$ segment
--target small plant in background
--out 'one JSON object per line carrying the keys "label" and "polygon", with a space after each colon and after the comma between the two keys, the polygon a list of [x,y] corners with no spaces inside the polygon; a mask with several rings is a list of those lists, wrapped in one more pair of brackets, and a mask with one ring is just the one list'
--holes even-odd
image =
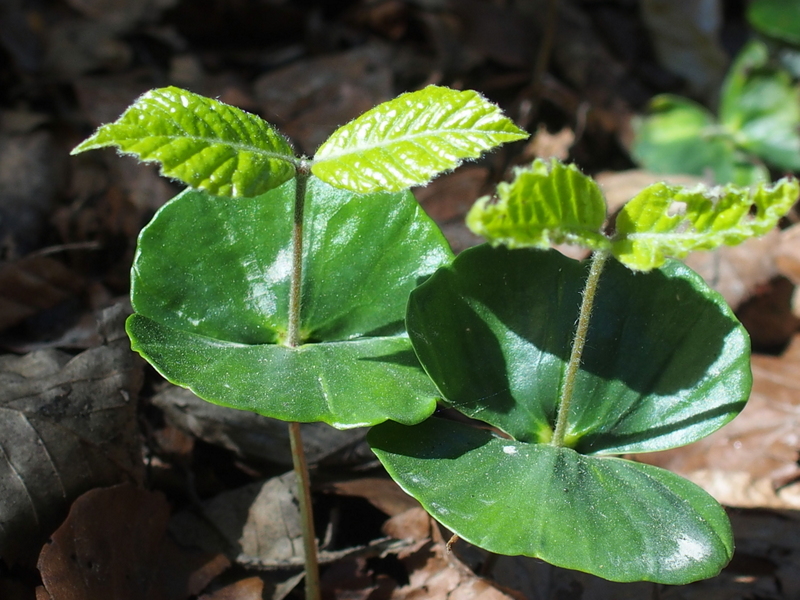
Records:
{"label": "small plant in background", "polygon": [[650,115],[635,122],[635,137],[631,151],[635,160],[654,173],[680,173],[710,177],[714,182],[747,185],[770,180],[767,166],[790,172],[800,171],[800,90],[789,72],[772,57],[766,42],[753,40],[744,47],[735,61],[723,85],[717,118],[701,105],[687,98],[668,94],[656,96],[650,103]]}
{"label": "small plant in background", "polygon": [[[126,325],[134,348],[168,379],[209,401],[289,421],[303,511],[308,598],[319,596],[308,483],[297,422],[323,421],[339,428],[371,425],[370,444],[393,478],[441,522],[467,540],[496,553],[528,555],[618,581],[687,582],[716,574],[732,556],[731,528],[722,508],[697,486],[667,471],[612,456],[676,447],[700,439],[725,424],[743,408],[750,390],[749,337],[721,298],[687,267],[670,259],[767,232],[797,199],[798,184],[787,180],[749,192],[733,188],[686,190],[657,183],[636,196],[618,216],[614,236],[604,234],[605,202],[596,184],[573,167],[538,161],[498,188],[498,201],[480,200],[467,218],[471,229],[492,241],[453,258],[441,234],[407,190],[493,147],[527,136],[477,93],[430,87],[386,102],[336,131],[311,159],[295,156],[287,142],[261,118],[173,87],[146,93],[114,123],[101,128],[74,152],[108,146],[162,165],[162,172],[191,186],[163,207],[141,234],[132,272],[133,314]],[[491,431],[430,417],[438,401],[493,426]],[[596,251],[588,267],[545,248],[565,240]]]}
{"label": "small plant in background", "polygon": [[191,186],[163,207],[141,233],[132,271],[131,296],[134,312],[126,325],[133,347],[167,379],[212,402],[289,421],[304,533],[308,598],[320,597],[308,476],[297,422],[323,421],[340,429],[371,425],[390,419],[410,425],[426,419],[436,408],[436,391],[415,357],[403,323],[409,292],[438,267],[451,262],[453,256],[442,234],[407,190],[504,142],[528,137],[480,94],[432,86],[388,101],[334,132],[311,159],[296,156],[285,139],[260,117],[177,88],[156,89],[139,98],[116,122],[102,127],[73,152],[111,146],[142,160],[160,162],[163,174]]}

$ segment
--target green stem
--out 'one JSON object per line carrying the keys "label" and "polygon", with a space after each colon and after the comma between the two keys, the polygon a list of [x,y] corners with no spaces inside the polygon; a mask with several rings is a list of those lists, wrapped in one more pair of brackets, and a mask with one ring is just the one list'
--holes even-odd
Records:
{"label": "green stem", "polygon": [[320,600],[321,596],[320,587],[318,557],[310,489],[310,479],[301,437],[300,424],[296,422],[289,423],[290,440],[294,469],[297,479],[299,507],[305,558],[305,584],[306,600]]}
{"label": "green stem", "polygon": [[[309,471],[303,447],[300,424],[292,421],[289,425],[290,443],[294,469],[297,481],[299,507],[305,558],[305,580],[306,600],[321,600],[317,547],[312,508]],[[293,348],[302,344],[302,338],[300,328],[302,281],[303,238],[304,210],[307,182],[310,175],[310,165],[302,158],[296,166],[296,187],[293,220],[292,243],[292,265],[290,287],[287,345]]]}
{"label": "green stem", "polygon": [[571,353],[562,387],[555,429],[550,444],[559,447],[565,446],[564,442],[570,405],[573,397],[575,383],[587,337],[590,319],[601,273],[609,256],[609,252],[603,251],[593,253],[590,269],[583,292],[578,321],[572,345]]}

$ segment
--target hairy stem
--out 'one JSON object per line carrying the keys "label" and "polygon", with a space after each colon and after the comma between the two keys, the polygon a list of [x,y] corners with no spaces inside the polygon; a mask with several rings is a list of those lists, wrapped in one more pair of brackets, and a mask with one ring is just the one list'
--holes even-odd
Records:
{"label": "hairy stem", "polygon": [[319,577],[319,570],[317,548],[310,489],[310,479],[301,436],[300,424],[292,421],[289,425],[290,439],[294,469],[297,479],[299,506],[305,557],[305,584],[306,600],[320,600],[321,596]]}
{"label": "hairy stem", "polygon": [[[319,568],[311,499],[309,471],[303,447],[300,424],[292,421],[289,425],[290,443],[294,469],[297,481],[300,516],[304,547],[305,563],[305,580],[306,600],[319,600],[321,596],[319,581]],[[310,165],[302,158],[296,166],[296,187],[293,220],[292,243],[292,268],[291,272],[287,342],[288,347],[298,347],[302,342],[300,324],[302,283],[303,236],[304,210],[307,182],[310,175]]]}
{"label": "hairy stem", "polygon": [[603,251],[593,253],[590,269],[583,292],[578,320],[569,360],[561,392],[555,429],[550,444],[559,447],[564,446],[564,442],[570,405],[573,397],[575,382],[580,365],[588,331],[590,319],[601,273],[609,256],[609,252]]}

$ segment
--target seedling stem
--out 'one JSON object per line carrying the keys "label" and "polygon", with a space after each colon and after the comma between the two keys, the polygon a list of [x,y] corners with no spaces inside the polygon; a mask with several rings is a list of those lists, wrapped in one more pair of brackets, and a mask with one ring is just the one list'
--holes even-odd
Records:
{"label": "seedling stem", "polygon": [[609,256],[607,251],[596,251],[591,258],[590,269],[582,295],[582,300],[577,325],[560,397],[555,429],[551,442],[552,446],[561,447],[565,446],[565,437],[570,405],[574,391],[575,383],[587,337],[590,319],[601,273]]}

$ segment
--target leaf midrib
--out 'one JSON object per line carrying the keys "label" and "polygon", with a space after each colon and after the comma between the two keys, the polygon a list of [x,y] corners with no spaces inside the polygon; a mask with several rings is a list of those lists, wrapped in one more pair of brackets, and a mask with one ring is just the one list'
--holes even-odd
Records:
{"label": "leaf midrib", "polygon": [[413,141],[419,138],[440,137],[444,134],[477,135],[514,135],[514,132],[499,130],[468,129],[461,128],[457,129],[446,129],[428,130],[418,133],[405,135],[401,137],[387,140],[372,144],[363,145],[353,148],[346,148],[341,151],[328,153],[321,157],[316,156],[311,164],[319,164],[353,154],[362,153],[372,150],[384,148],[400,142]]}

